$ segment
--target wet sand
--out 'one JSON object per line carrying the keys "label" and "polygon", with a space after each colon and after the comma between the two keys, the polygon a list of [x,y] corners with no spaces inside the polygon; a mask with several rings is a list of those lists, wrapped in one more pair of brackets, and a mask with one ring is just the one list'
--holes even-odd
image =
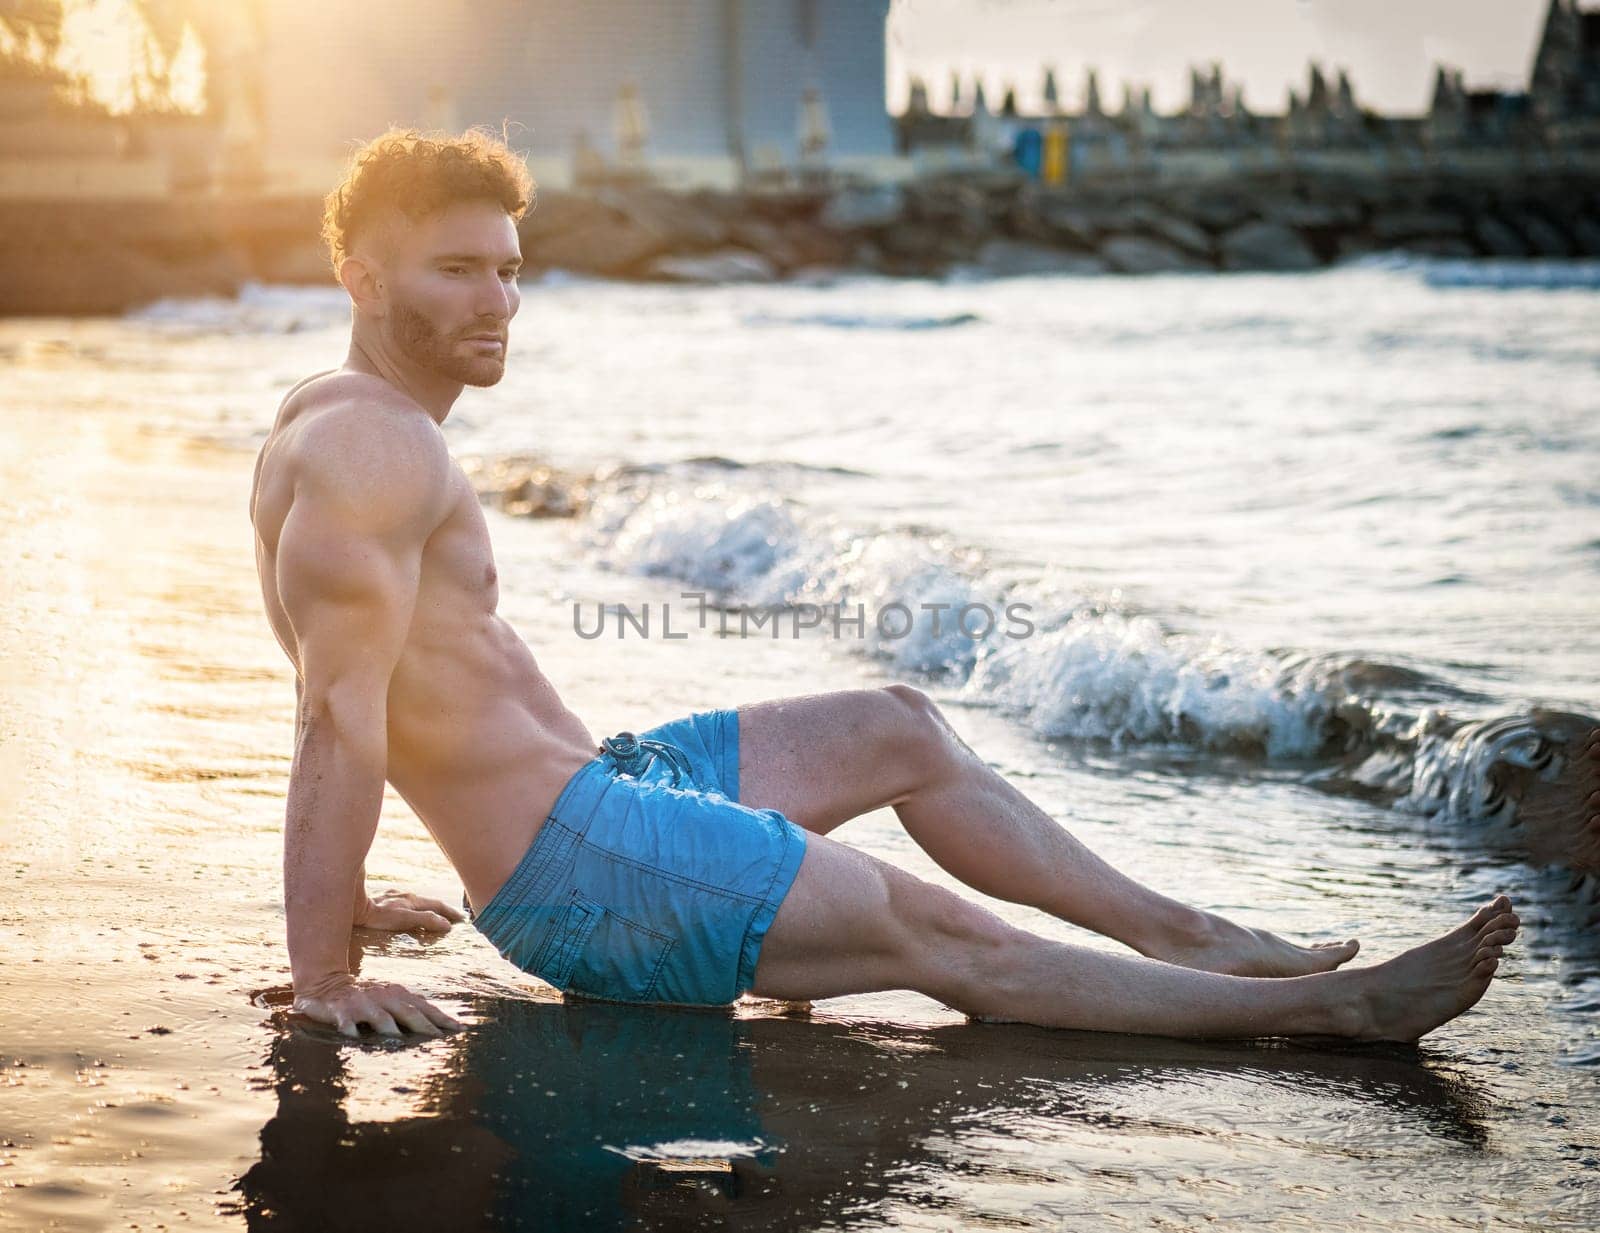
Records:
{"label": "wet sand", "polygon": [[[408,1046],[345,1042],[286,1016],[279,859],[292,718],[292,679],[258,612],[245,505],[251,457],[86,409],[57,418],[22,407],[0,417],[0,870],[5,938],[0,965],[0,1228],[545,1228],[1078,1227],[1589,1228],[1600,1208],[1600,1130],[1592,1069],[1552,1065],[1550,1041],[1518,1038],[1544,1011],[1558,961],[1538,948],[1548,903],[1529,919],[1530,958],[1433,1046],[1330,1049],[1280,1043],[1212,1045],[975,1025],[911,995],[839,1000],[800,1018],[757,1004],[727,1012],[643,1011],[561,1000],[504,963],[466,926],[434,940],[358,933],[351,950],[364,975],[401,980],[472,1025],[460,1036]],[[687,681],[666,697],[680,644],[635,644],[627,683],[618,684],[615,654],[569,640],[545,664],[593,727],[607,730],[704,706],[867,679],[868,668],[834,664],[802,675],[800,646],[742,644],[716,681]],[[390,799],[369,867],[370,882],[456,899],[450,867],[396,797]],[[537,586],[539,542],[492,520],[512,620],[535,641],[566,617]],[[868,820],[866,846],[936,877],[902,835]],[[999,748],[999,720],[974,711],[959,720],[978,746]],[[1394,950],[1378,921],[1372,960]],[[1094,843],[1120,858],[1111,826]]]}

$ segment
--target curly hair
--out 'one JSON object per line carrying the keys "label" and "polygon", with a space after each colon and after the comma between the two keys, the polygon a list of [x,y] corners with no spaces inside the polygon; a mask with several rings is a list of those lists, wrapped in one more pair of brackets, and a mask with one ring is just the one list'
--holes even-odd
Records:
{"label": "curly hair", "polygon": [[394,209],[415,222],[457,202],[483,199],[496,202],[515,220],[520,220],[532,203],[535,185],[524,160],[498,135],[472,128],[457,136],[425,134],[415,129],[392,128],[354,151],[342,182],[325,197],[322,234],[335,275],[358,235]]}

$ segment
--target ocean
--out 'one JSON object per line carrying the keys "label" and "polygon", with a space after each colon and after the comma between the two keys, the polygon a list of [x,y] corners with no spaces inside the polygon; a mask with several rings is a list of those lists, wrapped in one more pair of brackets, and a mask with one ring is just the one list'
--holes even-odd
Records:
{"label": "ocean", "polygon": [[[441,938],[367,941],[362,973],[402,980],[474,1026],[465,1035],[404,1048],[347,1046],[287,1019],[278,860],[292,730],[293,678],[260,613],[246,507],[250,466],[284,390],[343,359],[349,307],[338,289],[251,287],[235,301],[165,301],[117,320],[0,320],[6,379],[0,465],[0,854],[8,944],[0,952],[0,1226],[302,1227],[312,1210],[438,1213],[445,1227],[1060,1227],[1591,1228],[1600,1217],[1600,898],[1594,877],[1524,845],[1493,768],[1538,768],[1561,715],[1600,713],[1600,263],[1462,262],[1383,257],[1302,275],[821,281],[770,286],[650,287],[552,276],[526,283],[501,384],[465,393],[443,426],[453,452],[483,477],[508,460],[539,459],[581,512],[571,518],[520,518],[488,498],[503,608],[557,688],[597,734],[763,698],[908,681],[931,693],[969,744],[1111,862],[1168,894],[1304,941],[1359,936],[1371,963],[1452,925],[1500,889],[1515,897],[1525,928],[1483,1003],[1410,1048],[1178,1042],[976,1024],[911,993],[833,999],[800,1016],[755,1003],[729,1016],[564,1003],[462,926]],[[391,794],[368,879],[457,900],[460,886],[424,830]],[[953,886],[884,811],[847,824],[835,837]],[[1118,949],[1029,908],[990,902],[1005,918],[1056,937]]]}

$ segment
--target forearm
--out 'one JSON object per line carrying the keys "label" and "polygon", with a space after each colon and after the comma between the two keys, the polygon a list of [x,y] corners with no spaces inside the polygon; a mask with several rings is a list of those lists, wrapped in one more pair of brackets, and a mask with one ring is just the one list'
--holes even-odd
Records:
{"label": "forearm", "polygon": [[[364,861],[358,866],[355,879],[353,905],[354,920],[359,922],[368,903],[368,897],[366,893],[366,879]],[[298,750],[304,727],[303,705],[304,695],[303,682],[297,673],[295,680],[295,735],[294,748]]]}
{"label": "forearm", "polygon": [[283,870],[288,949],[294,986],[298,992],[348,971],[349,938],[363,884],[364,859],[376,830],[386,774],[382,759],[374,754],[372,743],[347,739],[331,721],[303,722],[292,769],[288,795]]}

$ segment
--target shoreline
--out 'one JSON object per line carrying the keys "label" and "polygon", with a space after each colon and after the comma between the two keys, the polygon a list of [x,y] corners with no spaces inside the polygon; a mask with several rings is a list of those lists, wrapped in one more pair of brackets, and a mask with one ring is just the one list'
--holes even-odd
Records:
{"label": "shoreline", "polygon": [[[991,275],[1313,270],[1369,253],[1402,252],[1431,257],[1600,258],[1600,178],[1584,172],[1531,170],[1495,176],[1429,170],[1377,180],[1291,172],[1203,182],[1092,182],[1048,188],[1006,169],[933,175],[903,184],[754,192],[677,192],[651,186],[612,186],[581,192],[542,190],[519,228],[529,275],[555,270],[627,281],[698,283],[806,281],[850,272],[922,278],[962,271]],[[319,245],[320,198],[258,195],[176,197],[168,201],[0,200],[0,265],[14,272],[0,288],[0,315],[89,315],[115,313],[170,296],[233,295],[248,282],[331,286],[333,279]]]}

